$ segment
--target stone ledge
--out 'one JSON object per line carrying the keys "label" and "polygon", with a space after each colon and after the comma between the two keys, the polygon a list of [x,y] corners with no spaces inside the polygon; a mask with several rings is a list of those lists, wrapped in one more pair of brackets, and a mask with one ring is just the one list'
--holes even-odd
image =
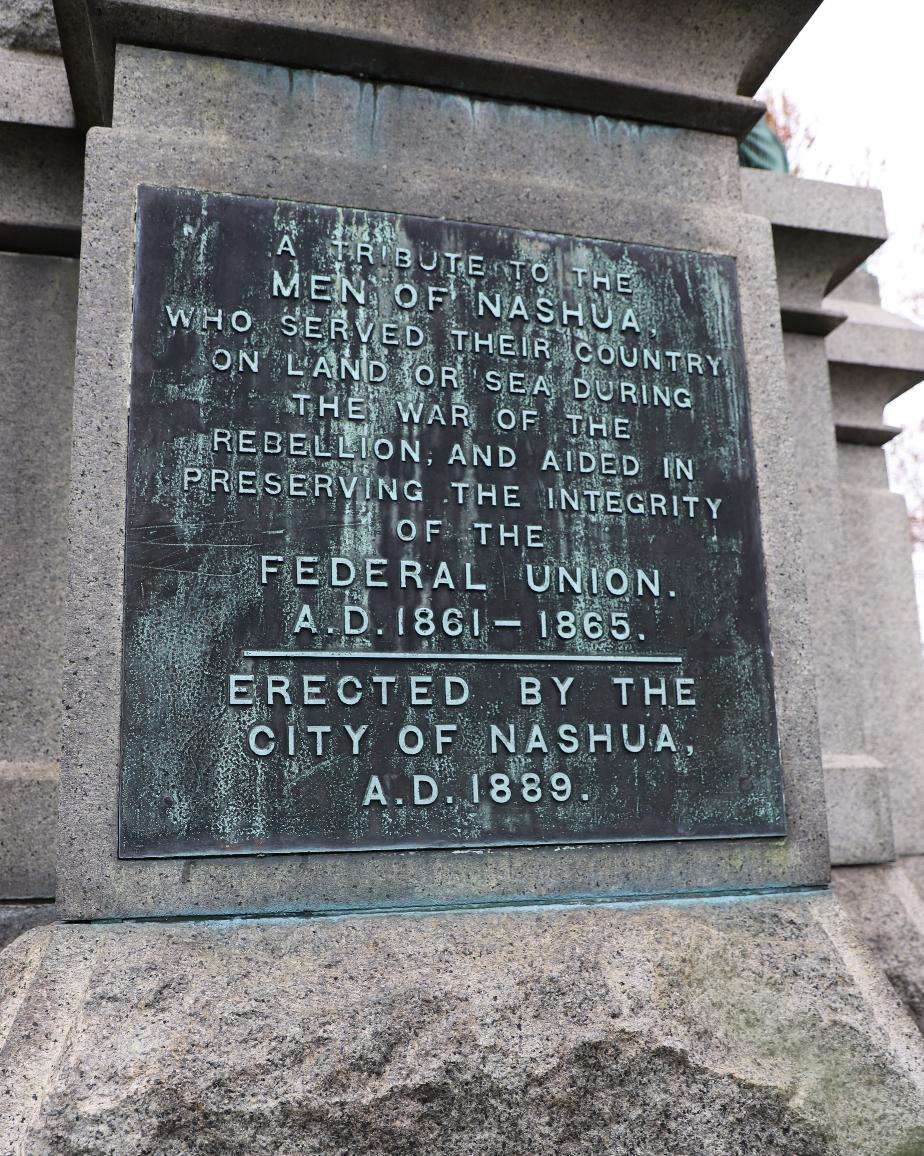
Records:
{"label": "stone ledge", "polygon": [[64,63],[60,57],[30,52],[13,51],[0,46],[0,122],[39,125],[53,128],[74,129],[75,121]]}
{"label": "stone ledge", "polygon": [[771,221],[778,273],[783,329],[822,337],[836,329],[847,317],[843,304],[834,300],[824,305],[822,300],[888,238],[880,192],[873,190],[804,179],[787,174],[741,169],[742,198],[746,210]]}
{"label": "stone ledge", "polygon": [[[887,239],[888,233],[880,190],[804,178],[790,174],[742,168],[741,175],[743,197],[747,210],[766,217],[777,227],[850,239],[876,247]],[[831,280],[829,293],[840,281]]]}
{"label": "stone ledge", "polygon": [[826,305],[845,312],[848,320],[826,339],[826,350],[829,362],[836,431],[839,442],[880,447],[902,431],[882,421],[883,407],[924,378],[924,328],[906,318],[886,311],[878,304],[878,287],[871,276],[854,274],[838,291],[827,298]]}
{"label": "stone ledge", "polygon": [[42,253],[69,257],[78,255],[80,245],[83,185],[83,141],[78,133],[71,130],[33,125],[0,123],[0,151],[4,157],[0,169],[0,249],[13,252]]}
{"label": "stone ledge", "polygon": [[212,54],[331,71],[622,116],[742,136],[759,117],[763,106],[741,95],[756,90],[814,10],[818,0],[781,0],[770,8],[739,0],[721,4],[699,3],[693,20],[685,0],[663,0],[656,21],[646,0],[625,0],[616,12],[606,0],[507,3],[495,8],[466,0],[445,7],[421,0],[356,5],[346,0],[277,0],[270,6],[251,0],[57,0],[56,11],[78,121],[84,128],[110,123],[114,51],[120,43],[208,52]]}
{"label": "stone ledge", "polygon": [[877,304],[854,300],[835,292],[825,302],[830,308],[847,313],[847,322],[827,339],[828,358],[832,363],[873,367],[924,376],[924,328],[904,317],[887,311]]}

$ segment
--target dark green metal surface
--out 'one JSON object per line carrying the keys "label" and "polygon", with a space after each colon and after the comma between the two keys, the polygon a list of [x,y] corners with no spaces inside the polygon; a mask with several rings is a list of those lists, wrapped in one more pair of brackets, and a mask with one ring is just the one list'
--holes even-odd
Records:
{"label": "dark green metal surface", "polygon": [[129,857],[779,835],[785,827],[734,261],[725,257],[409,216],[142,186],[138,200],[127,508],[120,853]]}

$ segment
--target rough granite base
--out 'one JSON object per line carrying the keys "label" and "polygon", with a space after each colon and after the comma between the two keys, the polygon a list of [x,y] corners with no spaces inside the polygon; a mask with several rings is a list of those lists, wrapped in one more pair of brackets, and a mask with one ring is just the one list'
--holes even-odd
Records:
{"label": "rough granite base", "polygon": [[0,957],[0,1131],[7,1151],[41,1156],[346,1155],[568,1154],[826,1156],[911,1156],[924,1151],[924,1042],[829,893],[782,897],[341,917],[55,925],[29,932]]}

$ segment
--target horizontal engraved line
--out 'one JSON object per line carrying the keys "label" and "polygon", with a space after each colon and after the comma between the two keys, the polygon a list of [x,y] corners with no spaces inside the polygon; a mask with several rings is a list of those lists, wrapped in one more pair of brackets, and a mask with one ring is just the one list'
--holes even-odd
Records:
{"label": "horizontal engraved line", "polygon": [[455,661],[472,662],[485,661],[508,662],[549,662],[613,664],[618,663],[657,664],[680,664],[683,657],[677,656],[592,655],[578,656],[553,653],[547,654],[450,653],[446,652],[329,651],[246,650],[243,653],[245,658],[333,659],[377,659],[403,661]]}

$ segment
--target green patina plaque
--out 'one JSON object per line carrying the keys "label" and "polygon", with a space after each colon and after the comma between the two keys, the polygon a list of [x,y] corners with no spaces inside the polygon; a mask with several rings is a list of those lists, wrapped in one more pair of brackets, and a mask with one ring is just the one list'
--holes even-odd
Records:
{"label": "green patina plaque", "polygon": [[144,186],[138,190],[127,496],[120,820],[122,857],[425,848],[781,835],[784,815],[735,265],[728,257],[407,215]]}

